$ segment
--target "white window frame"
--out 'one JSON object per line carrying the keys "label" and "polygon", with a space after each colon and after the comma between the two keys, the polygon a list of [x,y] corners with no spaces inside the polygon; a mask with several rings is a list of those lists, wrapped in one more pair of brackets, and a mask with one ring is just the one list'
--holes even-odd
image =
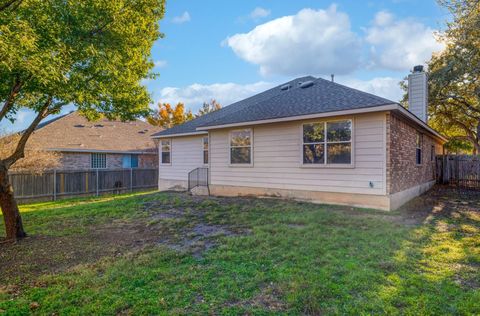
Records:
{"label": "white window frame", "polygon": [[[172,163],[172,157],[173,159],[172,150],[172,139],[164,139],[160,140],[160,164],[163,165],[171,165]],[[161,144],[165,141],[168,141],[169,143],[169,152],[170,160],[168,163],[164,163],[163,160],[163,152],[164,154],[163,148],[163,144]]]}
{"label": "white window frame", "polygon": [[[254,133],[252,128],[244,128],[242,129],[236,129],[229,131],[228,147],[229,157],[229,166],[232,167],[253,167],[254,163],[253,161],[254,157]],[[249,164],[245,163],[232,163],[231,156],[231,151],[232,147],[231,143],[232,139],[232,133],[236,132],[240,132],[243,131],[248,131],[250,134],[250,162]],[[246,147],[248,146],[232,146],[235,148],[241,148]]]}
{"label": "white window frame", "polygon": [[[355,130],[354,125],[355,123],[354,118],[337,118],[339,119],[324,120],[308,122],[303,122],[300,126],[300,167],[305,168],[354,168],[355,166],[354,160],[355,154],[354,156],[355,147],[354,143],[355,137],[354,132]],[[316,163],[304,163],[304,157],[303,148],[305,144],[318,144],[316,143],[304,143],[304,137],[303,133],[304,129],[304,125],[310,125],[313,124],[324,124],[324,141],[318,143],[323,143],[324,147],[324,163],[314,164]],[[350,143],[351,148],[350,157],[350,164],[337,164],[328,163],[328,157],[327,146],[330,142],[330,144],[345,143]],[[335,141],[329,142],[327,138],[327,123],[338,122],[341,121],[350,121],[351,125],[351,137],[350,141]]]}
{"label": "white window frame", "polygon": [[[90,165],[91,169],[106,169],[107,167],[107,157],[106,153],[91,153],[90,156]],[[105,166],[97,167],[93,166],[96,164],[98,165],[103,159],[104,165]]]}
{"label": "white window frame", "polygon": [[[207,136],[203,136],[201,140],[202,152],[202,157],[203,165],[207,166],[209,164],[210,158],[209,154],[210,150],[209,151],[210,146],[210,142],[208,134]],[[207,141],[207,148],[205,151],[205,138]],[[205,162],[205,152],[207,152],[207,162]]]}

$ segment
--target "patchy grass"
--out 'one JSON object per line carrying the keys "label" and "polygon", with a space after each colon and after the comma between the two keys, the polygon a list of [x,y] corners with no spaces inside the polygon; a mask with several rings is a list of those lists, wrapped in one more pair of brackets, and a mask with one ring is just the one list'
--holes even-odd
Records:
{"label": "patchy grass", "polygon": [[235,198],[203,198],[174,193],[154,193],[72,200],[22,206],[25,225],[30,237],[14,245],[0,245],[0,312],[9,315],[48,314],[368,314],[406,314],[419,315],[480,313],[480,198],[476,196],[459,196],[449,190],[439,189],[419,199],[394,213],[269,199]]}

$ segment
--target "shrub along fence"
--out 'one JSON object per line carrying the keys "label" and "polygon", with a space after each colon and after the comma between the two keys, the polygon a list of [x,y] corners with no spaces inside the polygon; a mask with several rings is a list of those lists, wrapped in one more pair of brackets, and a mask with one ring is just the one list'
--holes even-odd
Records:
{"label": "shrub along fence", "polygon": [[480,156],[474,155],[445,155],[436,157],[436,167],[437,183],[444,184],[467,188],[473,188],[477,189],[480,188]]}
{"label": "shrub along fence", "polygon": [[94,170],[58,170],[48,171],[41,174],[34,174],[26,172],[10,172],[9,177],[15,191],[15,196],[20,203],[39,201],[56,200],[62,198],[78,196],[98,195],[108,193],[124,193],[134,191],[146,190],[158,187],[158,169],[96,169]]}

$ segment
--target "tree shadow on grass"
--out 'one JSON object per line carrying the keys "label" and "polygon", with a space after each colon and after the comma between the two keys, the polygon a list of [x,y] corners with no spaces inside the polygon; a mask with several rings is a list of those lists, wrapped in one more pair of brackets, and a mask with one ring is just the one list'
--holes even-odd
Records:
{"label": "tree shadow on grass", "polygon": [[412,314],[480,314],[480,192],[465,191],[444,187],[436,187],[429,193],[412,201],[403,207],[399,212],[410,213],[415,212],[426,215],[422,225],[412,230],[408,239],[404,240],[400,248],[393,257],[393,263],[396,267],[394,271],[386,275],[386,282],[378,288],[378,295],[386,304],[389,313]]}

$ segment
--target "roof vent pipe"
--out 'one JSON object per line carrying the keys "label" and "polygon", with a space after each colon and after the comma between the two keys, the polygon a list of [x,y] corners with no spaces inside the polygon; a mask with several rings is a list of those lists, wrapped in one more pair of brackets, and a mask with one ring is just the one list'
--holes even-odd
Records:
{"label": "roof vent pipe", "polygon": [[334,82],[334,74],[331,74],[331,82]]}
{"label": "roof vent pipe", "polygon": [[315,83],[312,81],[306,81],[302,83],[301,82],[300,88],[307,88],[313,85]]}

